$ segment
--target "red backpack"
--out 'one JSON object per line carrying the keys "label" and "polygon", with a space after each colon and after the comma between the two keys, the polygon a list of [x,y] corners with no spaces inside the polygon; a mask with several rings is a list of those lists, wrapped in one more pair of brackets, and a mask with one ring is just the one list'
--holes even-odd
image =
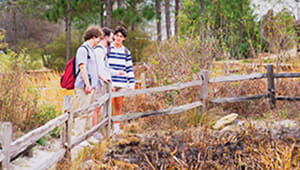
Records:
{"label": "red backpack", "polygon": [[[61,77],[61,79],[60,84],[62,88],[67,88],[65,89],[70,90],[74,89],[74,86],[76,78],[78,75],[80,71],[80,69],[79,68],[76,74],[76,56],[75,56],[70,60],[68,61],[66,65],[64,74]],[[88,58],[88,59],[90,58],[88,48],[84,46],[81,46],[78,48],[83,47],[87,50]]]}

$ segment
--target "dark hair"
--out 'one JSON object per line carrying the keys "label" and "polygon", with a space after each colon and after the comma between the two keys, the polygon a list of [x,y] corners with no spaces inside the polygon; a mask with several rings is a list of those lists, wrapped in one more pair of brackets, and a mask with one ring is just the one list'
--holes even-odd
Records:
{"label": "dark hair", "polygon": [[114,34],[116,34],[120,32],[124,37],[127,37],[127,30],[122,26],[117,26],[115,30]]}
{"label": "dark hair", "polygon": [[84,33],[83,37],[84,41],[86,41],[94,37],[98,38],[99,37],[103,38],[101,37],[103,37],[103,33],[98,26],[89,26]]}
{"label": "dark hair", "polygon": [[104,34],[104,38],[106,36],[110,36],[110,35],[113,31],[113,30],[107,27],[103,27],[102,30]]}

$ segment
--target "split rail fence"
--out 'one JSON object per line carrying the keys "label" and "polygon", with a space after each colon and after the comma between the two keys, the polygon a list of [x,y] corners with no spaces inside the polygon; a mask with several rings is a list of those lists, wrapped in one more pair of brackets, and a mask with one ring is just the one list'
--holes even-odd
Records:
{"label": "split rail fence", "polygon": [[[24,150],[58,126],[62,126],[61,135],[61,148],[52,159],[42,163],[40,169],[47,169],[54,166],[59,161],[63,159],[67,160],[71,160],[71,149],[87,139],[100,129],[105,129],[107,135],[111,137],[111,126],[113,121],[119,121],[130,120],[145,117],[160,115],[167,115],[174,114],[202,106],[205,111],[207,102],[219,103],[238,102],[264,98],[269,98],[270,104],[270,108],[273,109],[276,107],[276,100],[300,101],[300,97],[275,96],[274,78],[300,78],[300,73],[283,73],[273,74],[273,65],[267,65],[267,73],[257,73],[246,75],[234,75],[214,78],[210,78],[209,72],[205,70],[201,72],[201,80],[197,80],[184,83],[179,83],[171,85],[159,87],[141,89],[139,90],[116,92],[112,93],[110,84],[107,87],[107,93],[103,96],[97,102],[83,108],[73,110],[74,104],[74,96],[64,96],[63,111],[62,115],[48,122],[44,125],[36,129],[35,129],[12,142],[12,126],[10,122],[2,122],[0,125],[0,143],[2,147],[0,151],[0,162],[2,162],[2,168],[7,170],[11,169],[10,161],[20,155]],[[194,86],[201,86],[200,92],[200,96],[202,100],[187,104],[166,109],[141,113],[133,113],[116,116],[112,116],[111,103],[113,97],[126,96],[173,90],[177,90]],[[208,100],[208,87],[209,83],[229,82],[236,81],[259,79],[262,79],[267,77],[268,83],[268,93],[249,96],[244,96],[221,98]],[[79,116],[87,115],[95,110],[104,104],[104,112],[106,115],[102,121],[82,135],[74,139],[72,137],[71,139],[73,119]]]}

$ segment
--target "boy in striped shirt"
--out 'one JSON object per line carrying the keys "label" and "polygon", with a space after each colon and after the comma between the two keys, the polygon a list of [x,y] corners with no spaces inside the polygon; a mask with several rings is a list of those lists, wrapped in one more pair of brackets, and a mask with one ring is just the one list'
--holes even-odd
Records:
{"label": "boy in striped shirt", "polygon": [[[131,54],[129,50],[123,45],[123,43],[126,39],[127,35],[127,31],[124,27],[120,26],[117,26],[114,33],[114,40],[113,44],[109,47],[108,52],[108,61],[111,75],[112,85],[115,89],[117,91],[128,89],[134,90],[135,81],[133,68]],[[114,111],[113,115],[119,115],[121,114],[121,110],[123,97],[116,97],[112,99],[112,101],[114,105]],[[120,127],[120,122],[115,120],[114,125],[114,133],[119,133],[121,132]]]}

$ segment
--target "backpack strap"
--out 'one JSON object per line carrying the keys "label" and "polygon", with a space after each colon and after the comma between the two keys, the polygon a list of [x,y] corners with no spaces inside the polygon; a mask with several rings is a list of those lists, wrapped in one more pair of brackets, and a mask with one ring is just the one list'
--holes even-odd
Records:
{"label": "backpack strap", "polygon": [[124,45],[125,49],[126,61],[128,61],[127,58],[129,54],[129,51]]}
{"label": "backpack strap", "polygon": [[[87,51],[87,55],[88,53],[87,58],[90,59],[89,51],[87,47],[83,45],[82,45],[78,48],[82,47],[86,49]],[[76,69],[76,55],[74,58],[74,64],[73,62],[74,66],[74,72]],[[77,73],[75,73],[75,80],[76,78],[79,74],[80,70],[79,67]]]}
{"label": "backpack strap", "polygon": [[89,60],[90,58],[89,51],[87,47],[83,45],[82,45],[79,47],[84,47],[87,51],[88,56],[87,57]]}
{"label": "backpack strap", "polygon": [[108,57],[111,50],[111,47],[109,46],[107,46],[107,57]]}
{"label": "backpack strap", "polygon": [[98,45],[94,47],[94,49],[99,48],[100,48],[104,49],[105,48],[100,45]]}

